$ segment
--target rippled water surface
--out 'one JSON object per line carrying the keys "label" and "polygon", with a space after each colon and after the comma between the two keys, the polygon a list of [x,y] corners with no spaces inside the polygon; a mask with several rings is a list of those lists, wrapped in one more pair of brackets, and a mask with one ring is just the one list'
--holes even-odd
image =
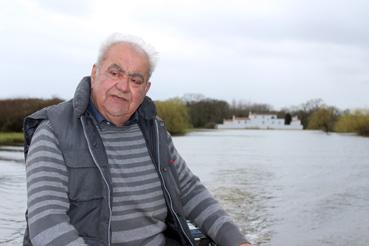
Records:
{"label": "rippled water surface", "polygon": [[[241,130],[214,130],[195,132],[183,137],[174,137],[175,145],[190,167],[201,179],[240,225],[243,231],[255,245],[303,245],[369,245],[369,138],[307,131],[263,131]],[[19,148],[0,149],[0,245],[20,245],[24,224],[24,213],[26,201],[23,156]]]}
{"label": "rippled water surface", "polygon": [[307,131],[273,131],[219,130],[215,131],[196,132],[184,137],[178,137],[174,139],[176,145],[194,172],[198,174],[234,217],[254,244],[259,245],[307,245],[369,245],[369,138]]}
{"label": "rippled water surface", "polygon": [[23,153],[21,148],[13,147],[0,147],[0,245],[21,245],[25,226],[24,218],[24,214],[26,207],[26,189],[25,172],[23,160]]}

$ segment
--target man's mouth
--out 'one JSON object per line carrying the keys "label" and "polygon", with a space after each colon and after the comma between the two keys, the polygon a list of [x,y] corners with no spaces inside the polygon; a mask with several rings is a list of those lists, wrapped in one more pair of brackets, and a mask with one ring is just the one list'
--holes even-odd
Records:
{"label": "man's mouth", "polygon": [[128,101],[128,99],[127,98],[116,95],[111,95],[111,97],[115,100]]}

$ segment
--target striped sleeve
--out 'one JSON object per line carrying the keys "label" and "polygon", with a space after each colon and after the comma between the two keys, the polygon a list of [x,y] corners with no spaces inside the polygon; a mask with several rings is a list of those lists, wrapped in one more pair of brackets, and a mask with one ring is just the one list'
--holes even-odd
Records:
{"label": "striped sleeve", "polygon": [[216,242],[219,246],[237,246],[248,241],[246,239],[239,229],[234,223],[229,215],[222,209],[220,205],[201,182],[198,177],[194,175],[188,167],[185,162],[176,149],[169,134],[168,133],[169,141],[169,147],[172,159],[175,160],[176,167],[178,174],[180,186],[182,203],[186,218],[188,219],[201,228],[201,230]]}
{"label": "striped sleeve", "polygon": [[62,154],[58,146],[58,142],[51,129],[49,121],[43,121],[37,129],[32,139],[26,162],[27,196],[28,219],[30,238],[33,245],[85,245],[83,239],[78,236],[78,232],[69,222],[69,217],[66,215],[69,208],[69,202],[67,194],[68,190],[68,180],[67,171]]}

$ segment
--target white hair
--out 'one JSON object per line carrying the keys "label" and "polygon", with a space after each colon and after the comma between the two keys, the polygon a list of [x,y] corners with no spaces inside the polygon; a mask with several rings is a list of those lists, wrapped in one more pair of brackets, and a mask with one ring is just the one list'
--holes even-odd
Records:
{"label": "white hair", "polygon": [[130,35],[124,35],[120,33],[113,33],[101,44],[98,55],[96,63],[97,68],[105,58],[107,52],[113,45],[120,44],[126,44],[130,45],[140,52],[142,52],[146,55],[147,55],[149,62],[149,77],[150,77],[155,69],[158,59],[158,53],[155,49],[154,47],[147,43],[142,39],[138,37]]}

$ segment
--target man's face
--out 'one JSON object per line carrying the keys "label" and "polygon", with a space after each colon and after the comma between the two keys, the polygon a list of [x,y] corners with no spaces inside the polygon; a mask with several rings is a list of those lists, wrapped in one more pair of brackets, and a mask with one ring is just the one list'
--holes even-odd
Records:
{"label": "man's face", "polygon": [[93,66],[91,77],[92,98],[99,112],[108,120],[119,126],[123,125],[137,109],[142,102],[146,94],[150,87],[149,76],[149,64],[148,57],[143,53],[137,50],[129,44],[115,44],[107,52],[104,60],[100,63],[99,67]]}

